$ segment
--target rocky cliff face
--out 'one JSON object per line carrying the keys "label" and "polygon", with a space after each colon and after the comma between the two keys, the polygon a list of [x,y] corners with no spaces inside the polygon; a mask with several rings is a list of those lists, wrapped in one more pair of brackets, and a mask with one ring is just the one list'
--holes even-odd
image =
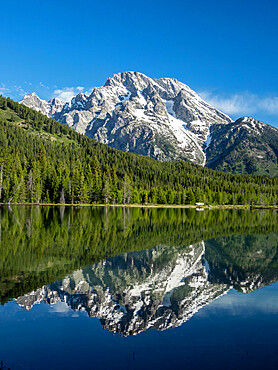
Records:
{"label": "rocky cliff face", "polygon": [[49,117],[54,117],[56,113],[58,115],[62,110],[65,105],[66,104],[62,101],[56,98],[46,101],[39,98],[36,94],[37,93],[33,93],[25,96],[23,100],[19,103],[21,103],[27,106],[48,116]]}
{"label": "rocky cliff face", "polygon": [[226,124],[232,121],[229,117],[214,108],[205,102],[192,90],[186,85],[172,78],[153,79],[136,72],[126,72],[113,75],[107,80],[104,86],[94,89],[89,96],[80,93],[69,103],[63,103],[55,98],[48,102],[40,99],[34,93],[24,97],[21,103],[29,107],[37,110],[71,127],[77,131],[108,145],[121,150],[150,156],[160,160],[179,159],[188,160],[205,165],[206,158],[204,149],[210,126],[216,124]]}

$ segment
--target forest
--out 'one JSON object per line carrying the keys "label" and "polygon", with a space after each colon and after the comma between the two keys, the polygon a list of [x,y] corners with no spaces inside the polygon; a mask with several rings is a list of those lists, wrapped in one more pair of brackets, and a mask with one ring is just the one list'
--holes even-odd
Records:
{"label": "forest", "polygon": [[10,99],[0,96],[0,203],[73,204],[147,204],[193,205],[197,202],[202,202],[208,205],[250,205],[275,206],[277,202],[278,179],[269,176],[237,175],[213,170],[186,161],[175,161],[161,162],[148,157],[122,152],[87,137],[62,124],[36,111],[19,104]]}

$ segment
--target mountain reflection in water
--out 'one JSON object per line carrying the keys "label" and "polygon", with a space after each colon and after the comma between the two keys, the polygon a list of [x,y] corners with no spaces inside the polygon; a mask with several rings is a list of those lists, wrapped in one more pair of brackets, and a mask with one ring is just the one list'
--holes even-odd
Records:
{"label": "mountain reflection in water", "polygon": [[[194,210],[176,209],[96,209],[90,208],[76,209],[53,207],[14,207],[1,209],[1,296],[2,303],[16,297],[17,304],[27,309],[42,301],[51,304],[63,301],[73,310],[85,310],[89,316],[98,318],[104,328],[124,336],[136,334],[151,328],[163,330],[179,326],[190,318],[201,308],[232,289],[247,293],[277,280],[278,273],[277,252],[278,239],[277,214],[269,211],[254,212],[240,211],[211,211],[199,213]],[[10,243],[12,237],[15,243]]]}
{"label": "mountain reflection in water", "polygon": [[72,309],[77,310],[85,309],[90,316],[99,318],[104,328],[125,335],[132,335],[151,328],[162,330],[178,326],[187,320],[203,306],[227,291],[230,287],[224,284],[212,284],[207,280],[208,276],[206,269],[202,264],[202,259],[205,251],[204,242],[185,247],[179,247],[159,246],[147,251],[129,253],[114,257],[94,265],[88,266],[81,270],[77,270],[63,279],[17,299],[17,303],[26,308],[31,308],[33,304],[42,301],[53,304],[62,301],[66,302]]}
{"label": "mountain reflection in water", "polygon": [[[43,207],[14,207],[0,209],[1,223],[1,304],[12,298],[22,307],[29,309],[35,304],[43,301],[50,304],[64,302],[74,310],[85,310],[89,316],[98,318],[104,328],[125,336],[136,334],[151,328],[163,330],[179,326],[190,318],[202,307],[234,288],[244,293],[254,290],[277,280],[278,272],[277,253],[278,237],[277,214],[269,211],[254,212],[240,211],[208,211],[200,213],[194,210],[176,209],[122,209]],[[15,243],[10,243],[11,237]]]}

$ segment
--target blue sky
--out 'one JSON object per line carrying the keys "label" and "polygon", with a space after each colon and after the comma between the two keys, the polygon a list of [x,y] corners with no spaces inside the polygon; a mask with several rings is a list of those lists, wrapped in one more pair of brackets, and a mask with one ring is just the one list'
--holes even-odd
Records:
{"label": "blue sky", "polygon": [[115,73],[129,70],[142,72],[151,77],[174,77],[190,86],[209,102],[234,118],[244,115],[251,116],[278,127],[278,21],[278,2],[274,0],[257,1],[243,0],[223,1],[213,0],[177,1],[179,0],[104,1],[40,0],[11,0],[1,2],[0,75],[0,93],[18,100],[26,93],[37,92],[40,97],[46,99],[57,96],[67,99],[80,91],[89,91],[95,86],[103,85],[108,77]]}

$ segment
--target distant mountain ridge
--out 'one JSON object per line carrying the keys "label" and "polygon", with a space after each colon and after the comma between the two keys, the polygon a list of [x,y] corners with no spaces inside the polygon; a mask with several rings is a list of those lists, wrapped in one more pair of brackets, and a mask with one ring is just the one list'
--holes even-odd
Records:
{"label": "distant mountain ridge", "polygon": [[[195,92],[186,85],[173,78],[166,78],[154,79],[137,72],[122,72],[108,78],[104,86],[95,88],[89,96],[80,93],[67,104],[56,98],[46,101],[41,99],[34,93],[25,96],[21,103],[63,123],[77,131],[119,150],[150,156],[161,161],[174,159],[179,160],[187,160],[216,169],[220,169],[228,172],[265,173],[277,175],[278,129],[248,117],[242,118],[235,122],[229,117],[207,103]],[[252,146],[255,151],[249,150],[248,145],[254,142],[258,144],[259,148]]]}
{"label": "distant mountain ridge", "polygon": [[243,117],[238,119],[234,122],[227,125],[219,125],[213,126],[210,134],[211,142],[206,151],[207,157],[207,161],[206,165],[211,168],[228,172],[253,173],[277,175],[278,141],[278,130],[271,126],[263,123],[250,117]]}

